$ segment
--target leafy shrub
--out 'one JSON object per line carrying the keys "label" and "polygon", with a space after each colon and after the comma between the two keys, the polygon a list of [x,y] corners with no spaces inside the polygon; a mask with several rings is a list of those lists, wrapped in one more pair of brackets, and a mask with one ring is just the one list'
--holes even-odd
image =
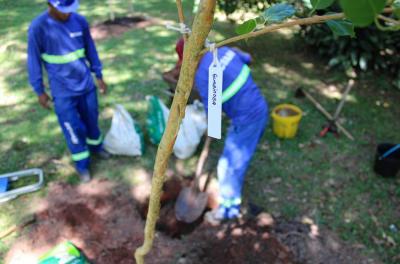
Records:
{"label": "leafy shrub", "polygon": [[238,9],[243,10],[247,10],[245,11],[252,9],[262,10],[267,6],[272,3],[277,1],[271,0],[218,0],[218,8],[222,10],[228,15],[232,13]]}
{"label": "leafy shrub", "polygon": [[378,30],[375,26],[371,26],[364,28],[355,28],[355,38],[345,37],[337,37],[333,35],[326,24],[303,27],[300,33],[306,44],[311,46],[322,58],[326,58],[330,67],[338,67],[345,70],[353,69],[357,71],[374,71],[380,73],[384,73],[394,78],[394,84],[400,89],[400,31],[392,32],[386,32]]}
{"label": "leafy shrub", "polygon": [[[325,24],[302,27],[299,35],[304,39],[305,43],[313,48],[321,58],[326,59],[329,67],[342,69],[347,71],[352,70],[359,72],[368,71],[372,72],[383,73],[393,79],[393,84],[400,89],[400,31],[388,32],[377,29],[374,25],[362,28],[355,28],[355,38],[339,37],[332,33],[331,29]],[[312,6],[310,0],[218,0],[218,7],[227,14],[233,13],[236,9],[245,10],[257,10],[262,11],[272,4],[282,2],[286,2],[295,6],[297,16],[302,17],[308,17]],[[316,13],[322,15],[328,12],[342,12],[337,1],[326,10],[317,10]]]}
{"label": "leafy shrub", "polygon": [[273,4],[280,3],[285,3],[293,5],[296,9],[302,12],[304,8],[304,6],[303,1],[307,1],[309,0],[252,0],[217,0],[218,6],[219,9],[222,10],[228,15],[232,13],[237,10],[242,10],[246,11],[251,10],[263,11],[266,8]]}

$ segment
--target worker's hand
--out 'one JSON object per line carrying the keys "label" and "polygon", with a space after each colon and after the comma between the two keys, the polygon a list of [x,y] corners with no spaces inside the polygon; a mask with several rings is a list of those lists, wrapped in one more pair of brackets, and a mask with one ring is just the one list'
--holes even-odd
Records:
{"label": "worker's hand", "polygon": [[106,94],[107,92],[107,85],[104,81],[103,79],[98,79],[97,82],[99,89],[100,93],[102,94]]}
{"label": "worker's hand", "polygon": [[173,84],[171,85],[176,86],[178,81],[175,76],[172,72],[173,71],[167,71],[169,72],[165,72],[162,74],[163,80],[170,84]]}
{"label": "worker's hand", "polygon": [[50,98],[45,91],[44,93],[38,96],[38,101],[41,106],[46,109],[50,109],[51,108],[50,105]]}

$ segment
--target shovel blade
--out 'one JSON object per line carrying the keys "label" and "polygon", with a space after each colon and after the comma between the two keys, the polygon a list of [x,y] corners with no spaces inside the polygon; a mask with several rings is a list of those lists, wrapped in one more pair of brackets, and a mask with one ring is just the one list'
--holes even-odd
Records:
{"label": "shovel blade", "polygon": [[197,191],[193,188],[185,187],[181,191],[177,199],[175,206],[175,213],[177,220],[187,223],[191,223],[196,221],[200,217],[204,211],[207,205],[208,197],[207,193]]}

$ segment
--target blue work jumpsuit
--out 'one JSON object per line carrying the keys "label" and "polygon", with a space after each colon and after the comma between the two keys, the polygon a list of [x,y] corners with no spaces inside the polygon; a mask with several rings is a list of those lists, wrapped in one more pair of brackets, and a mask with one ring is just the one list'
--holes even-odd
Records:
{"label": "blue work jumpsuit", "polygon": [[98,79],[102,78],[102,67],[92,38],[90,34],[88,23],[84,17],[73,12],[66,22],[56,20],[46,11],[32,21],[28,31],[28,66],[29,80],[31,85],[38,96],[46,91],[43,83],[42,66],[46,69],[55,110],[57,117],[78,172],[82,173],[88,170],[89,164],[90,152],[99,152],[102,148],[102,136],[98,124],[98,105],[96,87],[90,72],[94,72]]}
{"label": "blue work jumpsuit", "polygon": [[[254,82],[248,66],[251,60],[250,55],[235,49],[226,47],[218,48],[218,57],[221,64],[224,69],[223,76],[223,90],[222,107],[223,111],[231,121],[224,147],[223,153],[218,162],[219,200],[219,207],[225,211],[225,218],[231,218],[236,217],[239,212],[241,201],[241,195],[245,174],[257,145],[263,134],[268,120],[268,105],[256,84]],[[208,52],[201,58],[195,78],[195,83],[204,104],[207,109],[208,103],[208,70],[213,60],[212,54]]]}

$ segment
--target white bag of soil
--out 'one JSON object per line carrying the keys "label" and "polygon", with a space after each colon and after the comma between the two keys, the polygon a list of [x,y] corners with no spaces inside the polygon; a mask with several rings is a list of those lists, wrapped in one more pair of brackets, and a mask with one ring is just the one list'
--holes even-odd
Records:
{"label": "white bag of soil", "polygon": [[104,141],[104,147],[109,153],[117,155],[138,156],[142,155],[144,147],[142,138],[142,134],[139,127],[135,122],[126,109],[121,105],[116,105],[114,110],[114,114],[112,120],[112,124],[110,129],[106,135]]}
{"label": "white bag of soil", "polygon": [[185,117],[182,121],[175,144],[173,149],[175,156],[181,159],[186,159],[192,156],[196,150],[199,143],[207,128],[207,120],[205,110],[203,104],[196,100],[193,104],[187,106],[185,112]]}

